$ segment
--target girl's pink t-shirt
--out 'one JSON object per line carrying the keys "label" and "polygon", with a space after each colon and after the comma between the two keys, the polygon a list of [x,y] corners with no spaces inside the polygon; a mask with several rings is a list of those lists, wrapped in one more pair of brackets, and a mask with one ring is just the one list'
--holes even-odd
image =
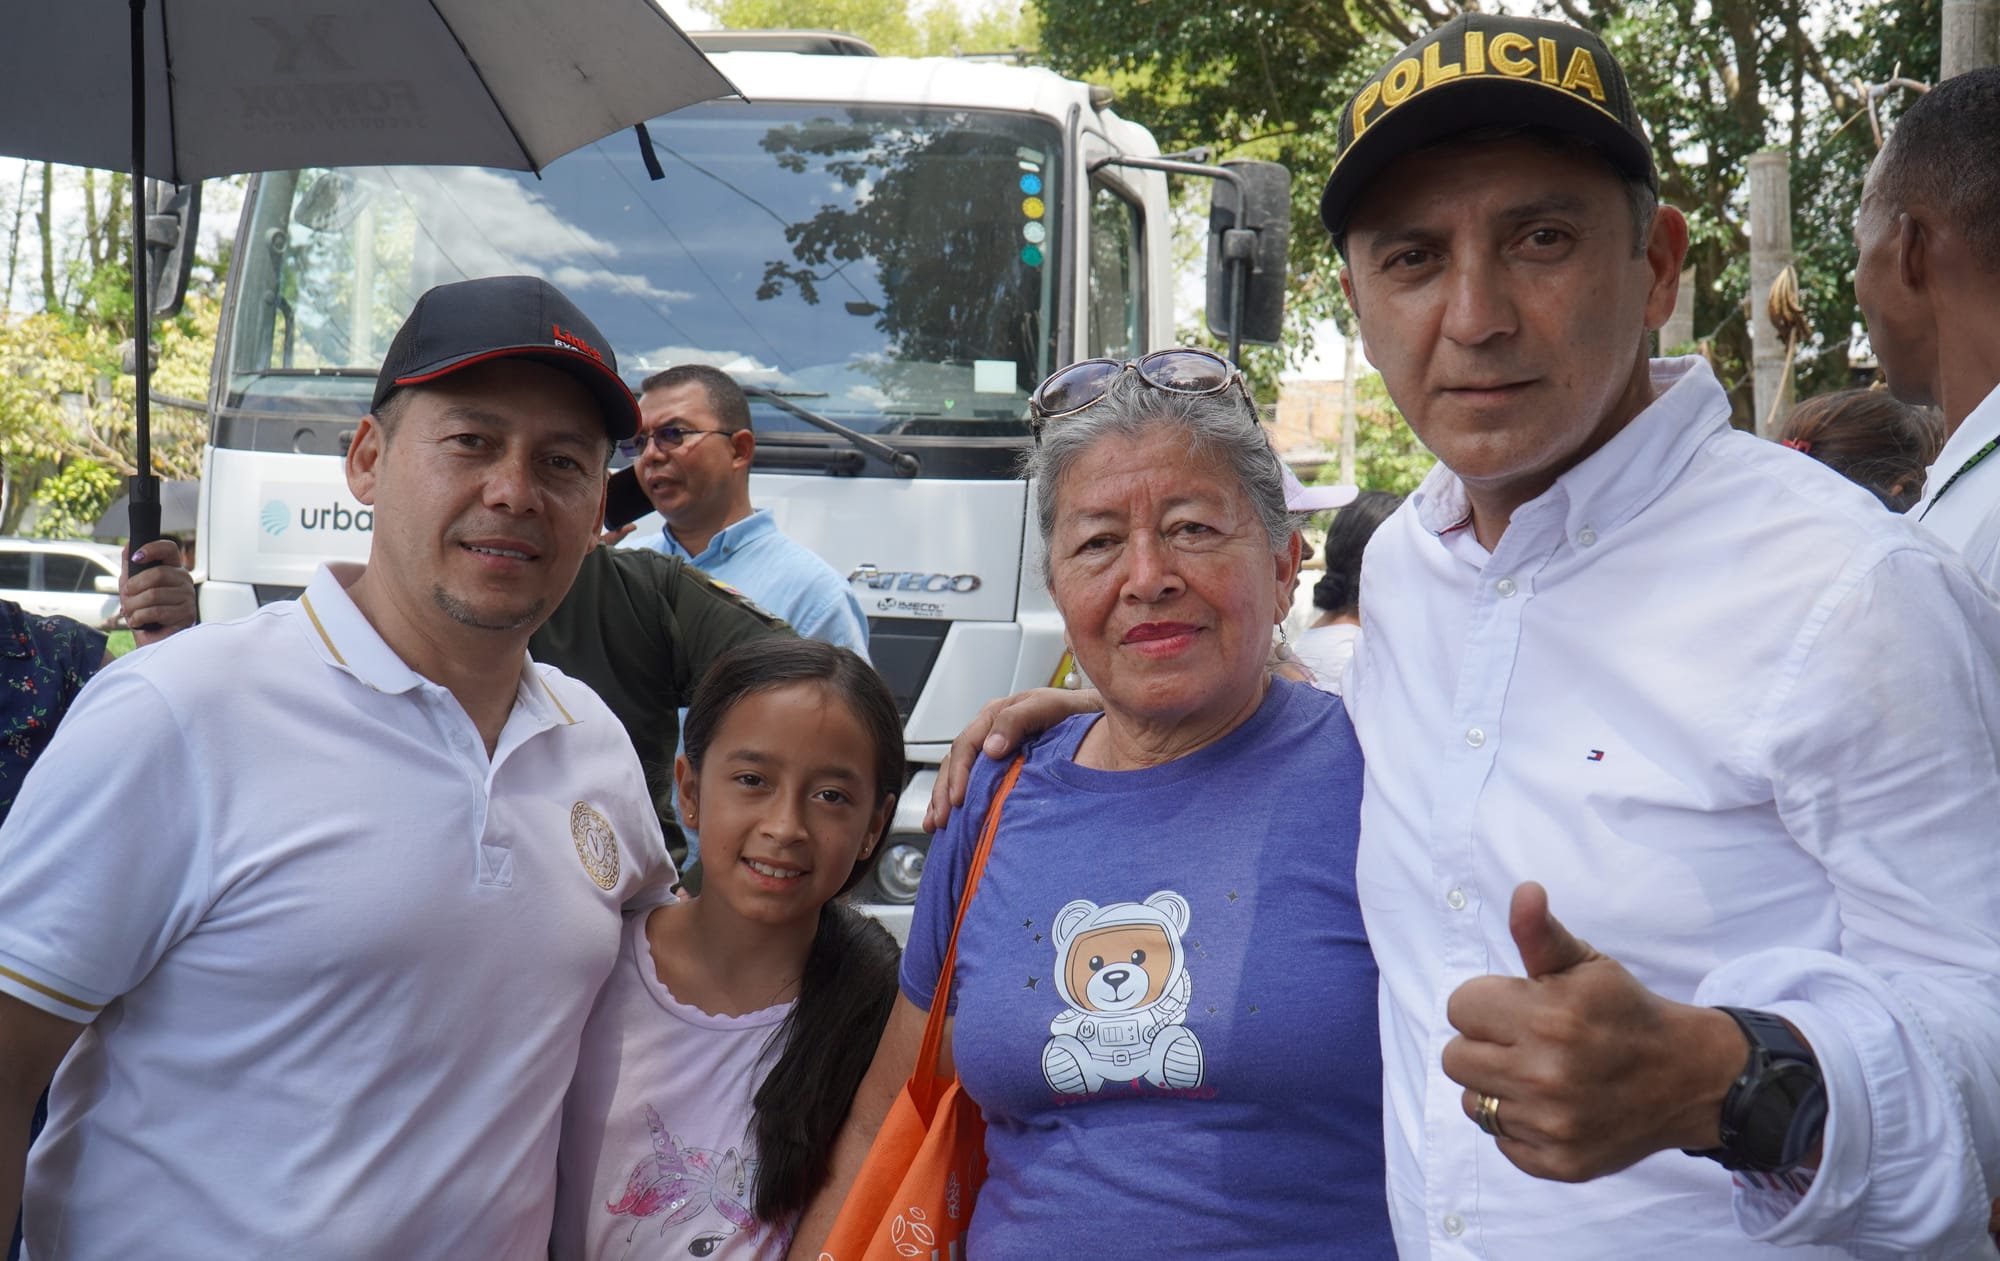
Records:
{"label": "girl's pink t-shirt", "polygon": [[715,1016],[678,1001],[659,979],[645,933],[647,912],[627,917],[620,957],[585,1026],[577,1069],[564,1108],[551,1256],[554,1261],[614,1261],[696,1256],[732,1261],[783,1261],[795,1220],[763,1224],[752,1215],[757,1159],[752,1128],[754,1096],[777,1056],[769,1042],[791,1009],[790,1002],[741,1016]]}

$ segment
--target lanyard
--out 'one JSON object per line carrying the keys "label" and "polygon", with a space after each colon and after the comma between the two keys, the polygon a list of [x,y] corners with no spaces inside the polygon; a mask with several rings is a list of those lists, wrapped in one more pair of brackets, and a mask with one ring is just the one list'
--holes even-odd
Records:
{"label": "lanyard", "polygon": [[1919,516],[1922,521],[1958,480],[1973,469],[1996,450],[2000,448],[2000,438],[1987,443],[1976,452],[1955,472],[1946,481]]}

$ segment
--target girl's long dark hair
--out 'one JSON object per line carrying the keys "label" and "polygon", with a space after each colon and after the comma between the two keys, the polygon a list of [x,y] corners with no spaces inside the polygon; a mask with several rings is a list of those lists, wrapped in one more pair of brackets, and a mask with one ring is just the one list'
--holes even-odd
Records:
{"label": "girl's long dark hair", "polygon": [[[822,907],[793,1008],[767,1045],[778,1057],[755,1096],[753,1130],[759,1161],[752,1208],[759,1220],[776,1223],[801,1210],[826,1180],[833,1143],[872,1059],[896,995],[900,951],[890,933],[838,897]],[[818,683],[833,701],[844,702],[871,737],[875,751],[876,805],[901,789],[904,755],[900,718],[888,687],[868,663],[850,650],[808,638],[763,638],[732,648],[713,663],[694,694],[683,729],[683,751],[697,771],[724,716],[745,697],[798,683]],[[843,895],[861,878],[867,863],[858,861],[840,890]]]}

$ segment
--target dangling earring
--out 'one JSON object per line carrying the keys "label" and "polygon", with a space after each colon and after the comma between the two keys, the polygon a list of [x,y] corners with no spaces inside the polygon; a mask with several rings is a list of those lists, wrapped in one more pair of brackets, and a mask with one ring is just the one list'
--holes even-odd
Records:
{"label": "dangling earring", "polygon": [[1065,690],[1080,690],[1082,686],[1082,678],[1076,666],[1072,650],[1066,646],[1065,655],[1069,659],[1070,664],[1062,679],[1062,685]]}
{"label": "dangling earring", "polygon": [[1275,659],[1281,662],[1293,662],[1296,658],[1289,641],[1287,630],[1283,623],[1278,623],[1277,628],[1277,644],[1274,651]]}

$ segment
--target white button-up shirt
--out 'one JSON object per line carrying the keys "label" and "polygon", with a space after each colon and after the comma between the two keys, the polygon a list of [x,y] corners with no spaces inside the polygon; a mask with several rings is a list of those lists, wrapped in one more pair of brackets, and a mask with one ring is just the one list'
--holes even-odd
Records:
{"label": "white button-up shirt", "polygon": [[[1993,586],[2000,589],[2000,446],[1981,456],[1989,444],[2000,443],[2000,388],[1996,388],[1968,415],[1947,442],[1936,461],[1927,470],[1923,496],[1908,513],[1956,549],[1971,568]],[[1947,482],[1976,457],[1979,462],[1961,475],[1941,499],[1940,494]]]}
{"label": "white button-up shirt", "polygon": [[[1519,510],[1490,555],[1474,539],[1462,484],[1440,467],[1374,537],[1364,571],[1363,632],[1348,697],[1368,761],[1358,888],[1380,970],[1390,1202],[1402,1259],[1771,1257],[1777,1244],[1816,1245],[1783,1256],[1987,1255],[1988,1182],[2000,1160],[2000,612],[1947,550],[1821,466],[1729,428],[1727,399],[1699,359],[1655,363],[1656,402],[1609,443]],[[1777,1011],[1814,1045],[1831,1092],[1824,1162],[1806,1191],[1745,1184],[1711,1161],[1668,1151],[1583,1186],[1535,1180],[1515,1169],[1462,1112],[1461,1089],[1440,1071],[1449,994],[1480,974],[1524,974],[1506,919],[1512,889],[1530,878],[1547,886],[1556,917],[1669,999]]]}

